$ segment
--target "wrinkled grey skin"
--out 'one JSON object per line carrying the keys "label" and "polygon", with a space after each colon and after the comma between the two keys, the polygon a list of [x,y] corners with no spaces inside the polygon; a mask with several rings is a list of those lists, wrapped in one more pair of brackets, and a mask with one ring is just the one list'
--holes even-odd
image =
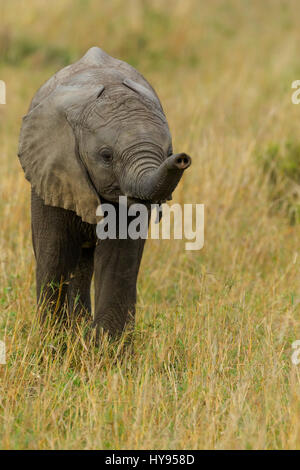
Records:
{"label": "wrinkled grey skin", "polygon": [[171,137],[164,113],[156,93],[148,83],[137,71],[127,64],[111,57],[99,48],[93,47],[77,62],[59,71],[39,89],[32,101],[28,114],[23,118],[18,155],[26,177],[32,185],[32,227],[33,243],[37,266],[36,276],[38,302],[55,314],[77,314],[83,311],[89,314],[91,310],[90,287],[93,271],[95,279],[95,308],[94,327],[102,327],[112,335],[119,334],[134,316],[136,299],[136,282],[145,240],[112,240],[98,241],[96,235],[96,210],[101,201],[109,201],[115,204],[118,212],[118,196],[127,195],[130,203],[138,201],[155,202],[159,203],[170,198],[184,171],[191,163],[190,157],[185,154],[172,155]]}

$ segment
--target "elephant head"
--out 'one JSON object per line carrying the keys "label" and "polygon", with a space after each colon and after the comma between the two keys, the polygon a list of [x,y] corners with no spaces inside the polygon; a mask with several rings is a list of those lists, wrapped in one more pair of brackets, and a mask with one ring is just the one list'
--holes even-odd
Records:
{"label": "elephant head", "polygon": [[96,209],[102,199],[114,202],[118,200],[118,196],[125,195],[132,201],[139,200],[159,203],[170,198],[184,171],[191,163],[190,157],[183,153],[173,155],[171,138],[167,122],[159,100],[153,89],[140,74],[127,64],[112,58],[97,48],[92,48],[79,62],[62,70],[43,86],[33,100],[30,111],[23,119],[20,141],[19,157],[26,176],[39,196],[49,205],[56,206],[75,211],[85,222],[96,223]]}

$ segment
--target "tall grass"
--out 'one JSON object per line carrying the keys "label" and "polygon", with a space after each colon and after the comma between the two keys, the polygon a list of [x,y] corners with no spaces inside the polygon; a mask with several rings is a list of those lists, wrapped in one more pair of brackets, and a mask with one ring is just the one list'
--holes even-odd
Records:
{"label": "tall grass", "polygon": [[[300,108],[291,103],[291,84],[300,74],[298,43],[300,24],[299,1],[190,0],[142,1],[87,1],[0,0],[0,78],[7,83],[7,104],[0,106],[0,154],[1,162],[0,203],[0,336],[7,344],[7,365],[0,365],[0,447],[7,449],[145,449],[195,449],[199,448],[262,449],[300,448],[300,367],[291,363],[292,342],[300,337],[299,308],[299,224],[291,225],[283,207],[273,212],[268,176],[256,158],[273,144],[283,148],[286,142],[299,143]],[[185,151],[193,156],[193,164],[174,194],[174,201],[205,204],[205,246],[200,252],[185,252],[183,241],[147,241],[138,286],[137,321],[132,350],[122,354],[122,345],[104,344],[98,349],[86,343],[80,324],[76,332],[66,331],[56,336],[51,328],[41,333],[35,319],[34,261],[31,244],[29,196],[30,191],[16,157],[20,122],[36,89],[56,70],[79,57],[92,45],[98,45],[112,55],[131,62],[149,79],[161,98],[174,138],[174,151]]]}

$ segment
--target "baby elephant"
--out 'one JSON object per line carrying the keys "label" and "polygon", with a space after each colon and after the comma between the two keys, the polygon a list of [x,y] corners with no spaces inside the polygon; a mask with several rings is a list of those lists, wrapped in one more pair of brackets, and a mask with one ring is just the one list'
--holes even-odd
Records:
{"label": "baby elephant", "polygon": [[92,47],[79,61],[59,71],[38,90],[33,99],[28,114],[23,118],[18,155],[26,177],[32,185],[31,206],[33,244],[36,261],[37,300],[42,319],[48,314],[62,318],[73,318],[82,313],[90,317],[91,313],[90,286],[93,273],[95,286],[95,311],[93,325],[99,331],[101,327],[112,336],[119,335],[127,324],[134,320],[136,297],[136,283],[145,240],[120,237],[98,240],[96,232],[96,209],[103,202],[114,204],[117,214],[120,209],[119,196],[127,196],[128,205],[139,202],[146,204],[163,202],[170,198],[184,171],[192,162],[187,154],[173,155],[170,131],[160,102],[154,90],[139,72],[126,63],[111,57],[98,47]]}

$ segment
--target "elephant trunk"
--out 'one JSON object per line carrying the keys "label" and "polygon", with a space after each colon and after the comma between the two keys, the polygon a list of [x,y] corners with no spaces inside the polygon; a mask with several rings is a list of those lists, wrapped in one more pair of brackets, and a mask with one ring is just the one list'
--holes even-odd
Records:
{"label": "elephant trunk", "polygon": [[164,201],[170,199],[172,193],[176,187],[182,176],[184,171],[191,165],[191,157],[184,153],[180,153],[169,157],[157,168],[144,173],[140,180],[136,181],[132,187],[130,196],[147,201],[156,202]]}

